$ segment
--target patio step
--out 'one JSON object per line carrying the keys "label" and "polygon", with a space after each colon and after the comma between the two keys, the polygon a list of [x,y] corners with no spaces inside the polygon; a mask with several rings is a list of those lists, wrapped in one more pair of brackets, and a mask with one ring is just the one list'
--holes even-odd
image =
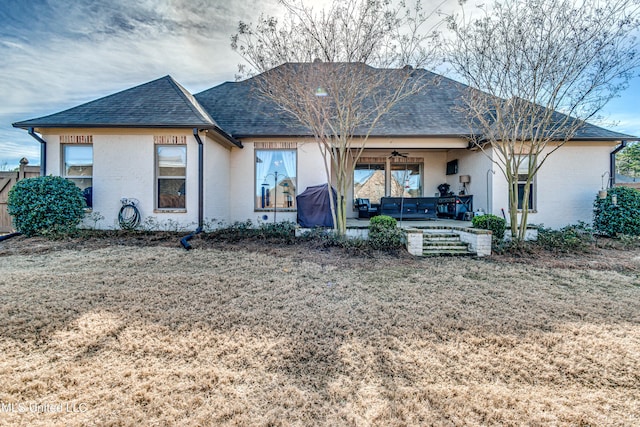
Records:
{"label": "patio step", "polygon": [[461,241],[459,235],[445,230],[429,231],[423,231],[423,255],[428,256],[458,256],[473,255],[473,253],[469,251],[468,244]]}

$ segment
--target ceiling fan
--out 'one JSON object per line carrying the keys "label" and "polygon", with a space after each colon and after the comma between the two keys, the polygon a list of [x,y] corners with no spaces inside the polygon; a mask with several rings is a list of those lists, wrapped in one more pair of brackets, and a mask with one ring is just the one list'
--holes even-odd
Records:
{"label": "ceiling fan", "polygon": [[401,153],[396,150],[394,150],[393,152],[392,150],[390,157],[401,157],[406,158],[408,157],[408,153]]}

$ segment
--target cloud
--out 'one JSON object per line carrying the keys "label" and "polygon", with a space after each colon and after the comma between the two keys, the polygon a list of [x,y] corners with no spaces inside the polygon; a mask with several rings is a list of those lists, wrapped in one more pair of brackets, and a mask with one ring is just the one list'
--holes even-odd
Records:
{"label": "cloud", "polygon": [[[57,112],[130,87],[170,74],[191,91],[196,92],[233,78],[241,58],[230,49],[230,40],[238,21],[256,18],[256,3],[247,1],[240,2],[215,0],[143,0],[132,2],[128,0],[72,0],[63,2],[54,0],[5,0],[0,11],[0,87],[0,160],[9,159],[17,160],[27,154],[31,160],[40,148],[24,131],[13,129],[10,123]],[[258,5],[264,10],[274,10],[276,0],[265,0]]]}
{"label": "cloud", "polygon": [[[277,16],[281,11],[276,0],[136,0],[3,0],[0,10],[0,123],[0,159],[18,159],[26,155],[34,164],[40,146],[23,131],[11,128],[12,122],[51,114],[169,74],[194,93],[233,78],[242,59],[230,49],[230,36],[235,32],[238,21],[256,22],[261,12]],[[457,0],[450,0],[440,8],[449,14],[457,4]],[[441,0],[425,1],[425,11],[442,4]],[[634,124],[635,118],[630,117],[629,126],[636,126],[640,135],[640,126]],[[613,120],[621,120],[616,111]],[[322,3],[314,0],[314,7]]]}

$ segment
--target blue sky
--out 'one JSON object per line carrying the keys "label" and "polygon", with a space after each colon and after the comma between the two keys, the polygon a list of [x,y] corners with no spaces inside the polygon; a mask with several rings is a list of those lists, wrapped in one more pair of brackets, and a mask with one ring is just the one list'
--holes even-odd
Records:
{"label": "blue sky", "polygon": [[[230,38],[240,20],[255,21],[260,12],[276,13],[275,0],[0,0],[0,169],[16,166],[20,158],[27,157],[31,164],[39,164],[39,145],[25,131],[12,128],[11,123],[54,113],[112,93],[132,87],[169,74],[193,93],[233,79],[242,60],[230,47]],[[640,78],[636,78],[627,91],[609,104],[603,113],[609,129],[640,136]],[[457,0],[450,0],[449,10],[456,6]]]}

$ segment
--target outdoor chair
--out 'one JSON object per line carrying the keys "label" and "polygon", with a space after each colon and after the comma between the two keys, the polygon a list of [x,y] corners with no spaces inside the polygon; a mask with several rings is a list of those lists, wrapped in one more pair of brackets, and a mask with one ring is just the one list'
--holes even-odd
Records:
{"label": "outdoor chair", "polygon": [[376,207],[372,207],[369,199],[358,198],[355,203],[358,209],[358,218],[370,218],[377,215],[378,211]]}

